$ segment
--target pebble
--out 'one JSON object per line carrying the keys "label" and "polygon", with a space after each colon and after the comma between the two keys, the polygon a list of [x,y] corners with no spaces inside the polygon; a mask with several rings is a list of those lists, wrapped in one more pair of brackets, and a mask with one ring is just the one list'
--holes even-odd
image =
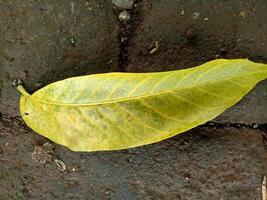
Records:
{"label": "pebble", "polygon": [[18,87],[18,86],[23,84],[23,81],[19,79],[15,79],[14,81],[13,79],[12,85],[16,87]]}
{"label": "pebble", "polygon": [[75,47],[75,42],[76,42],[74,38],[71,38],[70,41],[72,46]]}
{"label": "pebble", "polygon": [[258,124],[254,124],[253,127],[255,129],[259,128],[259,125]]}
{"label": "pebble", "polygon": [[199,18],[200,14],[199,12],[194,12],[192,16],[193,19],[195,20]]}
{"label": "pebble", "polygon": [[133,3],[134,5],[134,0],[112,0],[112,3],[116,6],[121,9],[132,9]]}
{"label": "pebble", "polygon": [[123,11],[119,14],[119,19],[122,21],[126,21],[130,20],[130,14],[125,10]]}
{"label": "pebble", "polygon": [[239,16],[245,18],[246,17],[246,13],[243,11],[242,10],[239,14]]}

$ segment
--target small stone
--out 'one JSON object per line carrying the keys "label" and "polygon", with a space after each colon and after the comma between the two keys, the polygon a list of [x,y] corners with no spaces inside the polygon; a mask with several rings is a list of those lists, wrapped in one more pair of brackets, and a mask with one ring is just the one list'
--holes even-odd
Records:
{"label": "small stone", "polygon": [[212,122],[209,123],[210,126],[214,126],[216,124]]}
{"label": "small stone", "polygon": [[200,14],[199,12],[194,12],[192,18],[195,20],[199,18]]}
{"label": "small stone", "polygon": [[186,174],[185,176],[185,180],[188,181],[190,181],[190,177],[191,179],[190,174]]}
{"label": "small stone", "polygon": [[121,9],[132,9],[132,8],[134,1],[132,0],[112,0],[112,3],[116,6]]}
{"label": "small stone", "polygon": [[244,11],[241,11],[239,14],[239,16],[244,18],[245,16],[246,18],[246,15]]}
{"label": "small stone", "polygon": [[70,41],[72,46],[75,47],[76,46],[75,42],[76,43],[75,39],[73,38],[71,38]]}
{"label": "small stone", "polygon": [[242,124],[237,123],[236,126],[237,128],[241,128],[242,126]]}
{"label": "small stone", "polygon": [[121,40],[122,43],[126,42],[128,39],[127,37],[122,37]]}
{"label": "small stone", "polygon": [[125,10],[123,11],[119,14],[119,19],[122,21],[126,21],[130,20],[130,14]]}
{"label": "small stone", "polygon": [[253,127],[255,129],[259,128],[259,125],[258,124],[254,124]]}
{"label": "small stone", "polygon": [[19,79],[15,79],[12,83],[13,86],[18,87],[18,86],[23,84],[23,81]]}
{"label": "small stone", "polygon": [[86,9],[90,11],[94,10],[93,9],[93,6],[92,8],[89,2],[86,2],[85,5]]}

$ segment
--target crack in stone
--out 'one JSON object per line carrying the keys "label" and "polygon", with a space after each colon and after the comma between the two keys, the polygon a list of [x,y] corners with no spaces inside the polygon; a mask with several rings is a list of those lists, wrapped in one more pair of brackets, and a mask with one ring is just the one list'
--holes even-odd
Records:
{"label": "crack in stone", "polygon": [[199,126],[203,127],[220,128],[224,128],[228,127],[235,128],[242,128],[253,129],[260,130],[266,133],[267,133],[267,123],[260,124],[256,123],[239,123],[217,122],[216,122],[211,121]]}
{"label": "crack in stone", "polygon": [[117,12],[116,10],[118,18],[122,12],[128,12],[129,16],[130,17],[125,17],[125,20],[121,19],[119,19],[119,33],[118,37],[119,41],[119,47],[120,51],[118,56],[119,58],[119,67],[120,71],[125,72],[125,68],[127,65],[129,61],[128,48],[130,45],[130,40],[139,21],[139,14],[137,11],[138,3],[142,2],[140,1],[142,0],[135,0],[131,9],[121,11],[121,10],[118,9]]}

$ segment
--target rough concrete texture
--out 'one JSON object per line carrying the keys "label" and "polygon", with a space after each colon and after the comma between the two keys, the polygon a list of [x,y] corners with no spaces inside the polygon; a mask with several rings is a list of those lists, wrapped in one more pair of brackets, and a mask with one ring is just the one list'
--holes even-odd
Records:
{"label": "rough concrete texture", "polygon": [[[267,29],[267,0],[253,1],[223,1],[219,0],[209,1],[202,0],[198,1],[172,0],[148,0],[146,1],[141,1],[136,9],[136,18],[138,22],[134,23],[135,29],[130,36],[129,50],[128,54],[129,62],[125,69],[132,72],[162,71],[186,68],[196,66],[210,60],[218,58],[248,58],[254,61],[267,63],[267,39],[266,35]],[[222,122],[267,123],[267,81],[259,85],[256,89],[237,106],[224,113],[221,117],[215,120]],[[158,50],[151,54],[151,49],[156,49],[156,41],[158,44]]]}
{"label": "rough concrete texture", "polygon": [[11,86],[14,79],[22,79],[29,91],[33,91],[51,82],[59,80],[68,77],[93,73],[113,71],[118,70],[118,57],[119,51],[118,42],[118,31],[119,27],[117,18],[113,13],[113,6],[110,1],[100,0],[80,0],[70,1],[60,0],[56,1],[52,0],[47,1],[33,0],[22,1],[20,0],[0,0],[0,42],[1,46],[0,53],[0,112],[7,114],[14,115],[18,114],[18,92]]}
{"label": "rough concrete texture", "polygon": [[[216,0],[212,1],[158,0],[137,0],[137,6],[132,7],[130,24],[119,25],[116,16],[120,11],[114,8],[111,1],[101,0],[56,0],[38,1],[0,0],[0,112],[16,116],[18,109],[18,92],[11,87],[12,80],[19,78],[25,81],[27,89],[33,91],[46,84],[70,76],[118,70],[118,63],[123,64],[126,71],[163,71],[195,66],[215,58],[232,58],[247,57],[255,61],[267,63],[267,0],[254,1]],[[75,153],[62,146],[54,144],[55,148],[46,153],[42,146],[47,140],[30,130],[17,118],[6,118],[0,115],[0,199],[15,199],[52,200],[56,199],[129,200],[163,199],[170,200],[211,200],[215,199],[232,200],[261,200],[261,184],[263,176],[267,176],[267,145],[266,141],[267,103],[266,82],[260,84],[238,105],[234,107],[221,116],[216,121],[225,122],[219,126],[213,124],[202,126],[159,143],[122,151],[89,153]],[[255,130],[246,125],[242,127],[238,124],[226,126],[227,122],[266,123]],[[60,172],[54,159],[62,160],[67,165],[67,174]],[[125,40],[124,36],[129,36],[126,43],[119,43],[118,36]],[[155,50],[156,40],[160,48]]]}
{"label": "rough concrete texture", "polygon": [[61,199],[116,200],[120,199],[131,200],[161,199],[176,200],[214,199],[235,200],[261,200],[261,181],[267,170],[267,152],[263,131],[243,128],[209,128],[201,127],[159,143],[123,151],[90,153],[75,153],[57,144],[53,150],[53,159],[59,159],[67,165],[67,174],[60,172],[54,162],[49,162],[44,165],[32,159],[32,153],[37,145],[44,144],[46,140],[29,130],[21,127],[20,122],[16,120],[10,121],[3,118],[0,122],[0,199],[27,199],[40,200]]}

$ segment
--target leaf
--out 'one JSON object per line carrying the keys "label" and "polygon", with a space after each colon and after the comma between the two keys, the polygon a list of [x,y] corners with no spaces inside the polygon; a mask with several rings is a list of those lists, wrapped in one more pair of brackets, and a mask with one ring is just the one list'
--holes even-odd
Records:
{"label": "leaf", "polygon": [[66,146],[75,151],[85,151],[118,150],[153,143],[176,135],[213,119],[230,107],[234,105],[260,81],[267,78],[267,65],[255,63],[245,59],[227,60],[220,59],[212,61],[197,67],[183,70],[157,73],[110,73],[84,76],[71,78],[51,84],[30,95],[26,92],[22,86],[18,88],[23,94],[20,101],[21,111],[24,120],[32,129],[55,142]]}

